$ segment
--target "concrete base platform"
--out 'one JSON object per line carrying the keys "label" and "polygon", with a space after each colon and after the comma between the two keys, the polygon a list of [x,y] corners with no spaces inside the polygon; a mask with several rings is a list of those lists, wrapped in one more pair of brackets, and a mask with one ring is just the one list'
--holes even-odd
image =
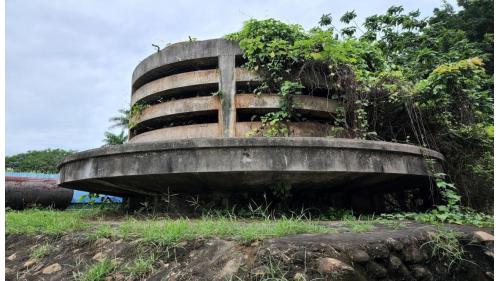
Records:
{"label": "concrete base platform", "polygon": [[303,137],[293,138],[225,138],[174,140],[160,142],[136,143],[105,147],[78,153],[65,159],[60,165],[60,175],[59,184],[64,187],[73,188],[106,194],[124,196],[164,194],[170,192],[198,193],[219,191],[228,192],[237,192],[258,191],[280,182],[291,184],[294,189],[302,189],[319,190],[332,189],[332,192],[368,188],[395,187],[428,181],[431,173],[427,159],[434,159],[434,171],[441,171],[440,162],[444,157],[438,152],[415,146],[385,142],[347,139]]}

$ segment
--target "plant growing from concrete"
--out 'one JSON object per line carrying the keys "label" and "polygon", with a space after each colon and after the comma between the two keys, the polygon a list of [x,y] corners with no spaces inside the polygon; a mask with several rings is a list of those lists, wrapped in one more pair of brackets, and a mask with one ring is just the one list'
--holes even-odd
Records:
{"label": "plant growing from concrete", "polygon": [[149,107],[150,107],[150,105],[138,102],[139,103],[135,103],[130,109],[130,117],[128,121],[128,128],[134,128],[137,124],[140,117],[143,111],[144,110]]}

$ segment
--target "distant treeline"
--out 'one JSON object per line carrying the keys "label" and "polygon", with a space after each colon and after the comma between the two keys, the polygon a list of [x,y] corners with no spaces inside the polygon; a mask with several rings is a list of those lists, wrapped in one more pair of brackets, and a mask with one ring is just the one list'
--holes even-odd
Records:
{"label": "distant treeline", "polygon": [[31,150],[27,152],[18,154],[11,156],[6,156],[5,163],[7,171],[18,172],[25,172],[48,173],[58,173],[57,165],[67,156],[72,154],[77,151],[69,151],[61,149],[48,149],[44,150]]}

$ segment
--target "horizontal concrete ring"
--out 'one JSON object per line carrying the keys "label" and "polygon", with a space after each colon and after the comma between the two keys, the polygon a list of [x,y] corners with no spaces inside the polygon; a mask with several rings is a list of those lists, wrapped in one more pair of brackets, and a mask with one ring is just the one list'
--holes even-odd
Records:
{"label": "horizontal concrete ring", "polygon": [[118,195],[164,193],[168,191],[196,192],[214,190],[221,190],[237,192],[241,190],[255,190],[274,182],[283,181],[303,187],[343,188],[347,186],[360,187],[366,184],[382,183],[403,179],[409,182],[429,177],[430,173],[427,159],[442,160],[442,155],[438,152],[415,146],[402,144],[373,141],[325,138],[218,138],[216,139],[204,139],[178,140],[149,143],[135,143],[101,148],[82,152],[66,158],[60,166],[60,177],[59,182],[63,187],[67,187]]}
{"label": "horizontal concrete ring", "polygon": [[[139,63],[134,70],[132,77],[132,81],[133,89],[137,89],[144,84],[164,76],[172,69],[171,65],[174,65],[184,61],[196,61],[203,64],[204,62],[222,55],[242,55],[242,52],[237,43],[238,42],[224,39],[213,39],[211,40],[189,42],[182,42],[173,44],[166,47],[160,51],[151,55]],[[178,68],[177,64],[174,68]]]}

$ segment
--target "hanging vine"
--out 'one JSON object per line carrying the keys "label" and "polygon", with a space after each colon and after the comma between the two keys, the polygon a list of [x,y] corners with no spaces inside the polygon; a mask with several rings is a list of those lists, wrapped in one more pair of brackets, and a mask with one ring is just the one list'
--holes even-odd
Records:
{"label": "hanging vine", "polygon": [[[447,165],[451,179],[457,182],[457,188],[464,196],[461,202],[473,205],[472,198],[477,198],[473,182],[481,182],[484,192],[492,188],[492,135],[493,130],[492,109],[492,78],[484,71],[483,62],[488,57],[481,52],[477,44],[467,41],[464,34],[418,18],[419,12],[404,13],[402,7],[391,7],[385,15],[375,15],[366,19],[361,35],[356,38],[359,27],[354,21],[356,16],[355,12],[348,12],[340,19],[347,27],[339,30],[333,26],[331,15],[323,15],[318,26],[307,31],[298,25],[288,24],[272,19],[246,21],[241,31],[225,36],[229,39],[238,41],[246,61],[244,67],[259,74],[264,82],[255,90],[255,94],[277,94],[280,98],[280,108],[261,117],[261,126],[251,134],[266,136],[289,136],[289,122],[304,120],[294,109],[294,97],[301,95],[314,95],[321,90],[327,98],[336,100],[338,106],[330,121],[331,135],[336,137],[372,139],[416,144],[441,151],[448,160]],[[489,207],[492,201],[485,197]],[[485,208],[480,204],[475,203],[477,207]]]}

